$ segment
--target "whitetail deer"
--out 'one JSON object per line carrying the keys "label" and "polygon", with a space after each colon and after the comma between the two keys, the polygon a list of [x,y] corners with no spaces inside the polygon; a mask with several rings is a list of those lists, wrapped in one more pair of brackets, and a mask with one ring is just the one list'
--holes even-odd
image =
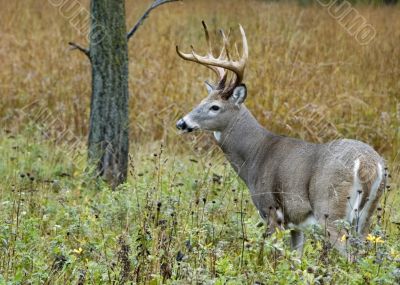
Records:
{"label": "whitetail deer", "polygon": [[[323,144],[316,144],[275,134],[262,127],[244,105],[247,94],[246,86],[242,83],[246,62],[248,58],[248,46],[244,29],[240,26],[243,44],[241,57],[236,46],[236,53],[241,59],[234,61],[228,47],[228,39],[222,31],[223,45],[219,58],[213,57],[208,30],[203,21],[204,29],[209,51],[206,56],[197,55],[192,48],[192,53],[182,53],[177,46],[176,51],[181,58],[201,64],[209,68],[217,74],[219,81],[214,85],[206,82],[208,96],[188,114],[178,121],[176,125],[181,131],[188,132],[199,129],[214,132],[215,139],[236,172],[243,179],[250,191],[252,199],[261,216],[271,228],[288,226],[291,230],[291,247],[301,251],[304,239],[302,231],[306,226],[318,223],[327,227],[332,244],[344,254],[344,249],[338,241],[339,232],[333,221],[346,220],[351,224],[357,233],[364,234],[371,216],[385,187],[386,179],[386,170],[383,160],[373,148],[362,142],[348,139],[342,139]],[[227,71],[233,72],[233,79],[227,80]]]}

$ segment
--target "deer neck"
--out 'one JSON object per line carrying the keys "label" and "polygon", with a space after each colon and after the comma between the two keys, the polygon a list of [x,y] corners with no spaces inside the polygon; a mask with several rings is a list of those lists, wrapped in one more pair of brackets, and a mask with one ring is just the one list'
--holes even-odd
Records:
{"label": "deer neck", "polygon": [[218,144],[235,170],[242,179],[246,181],[248,177],[247,169],[249,168],[250,163],[256,161],[255,157],[260,153],[262,144],[271,133],[262,127],[246,107],[242,105],[238,114],[234,120],[221,132],[215,132],[214,135],[217,140]]}

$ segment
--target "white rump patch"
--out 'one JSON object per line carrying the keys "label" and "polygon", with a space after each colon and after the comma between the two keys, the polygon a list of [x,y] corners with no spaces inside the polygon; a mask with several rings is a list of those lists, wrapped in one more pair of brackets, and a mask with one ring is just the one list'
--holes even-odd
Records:
{"label": "white rump patch", "polygon": [[214,136],[218,143],[219,141],[220,143],[221,136],[221,132],[217,131],[214,131]]}
{"label": "white rump patch", "polygon": [[347,220],[351,223],[352,223],[359,213],[359,209],[362,198],[362,192],[358,193],[359,190],[362,190],[362,186],[359,179],[358,174],[359,169],[360,165],[360,160],[357,158],[355,161],[353,171],[353,175],[354,179],[349,204],[347,207],[348,208],[347,215]]}

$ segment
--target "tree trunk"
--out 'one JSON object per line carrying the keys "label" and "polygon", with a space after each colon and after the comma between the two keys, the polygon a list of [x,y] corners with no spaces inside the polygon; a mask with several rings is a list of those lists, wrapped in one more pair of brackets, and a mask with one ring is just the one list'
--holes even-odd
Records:
{"label": "tree trunk", "polygon": [[126,181],[128,165],[129,143],[128,129],[129,124],[128,101],[129,97],[128,84],[128,56],[127,43],[148,16],[152,10],[164,4],[180,0],[154,0],[153,4],[149,7],[131,30],[126,34],[125,17],[125,0],[91,0],[90,5],[91,14],[90,43],[89,49],[72,42],[68,42],[71,47],[82,52],[90,59],[92,68],[92,89],[89,132],[88,149],[88,164],[96,167],[96,176],[102,176],[113,188]]}
{"label": "tree trunk", "polygon": [[90,165],[96,165],[98,175],[103,177],[114,188],[126,180],[127,174],[129,144],[128,131],[129,118],[128,107],[128,62],[127,39],[125,19],[125,0],[91,0],[91,29],[89,55],[92,65],[92,89],[88,151],[88,157]]}

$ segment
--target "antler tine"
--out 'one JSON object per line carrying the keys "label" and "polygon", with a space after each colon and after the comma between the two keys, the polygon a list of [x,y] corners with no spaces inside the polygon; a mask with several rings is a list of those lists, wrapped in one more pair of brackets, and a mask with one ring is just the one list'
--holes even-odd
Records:
{"label": "antler tine", "polygon": [[[216,66],[212,66],[204,63],[200,60],[198,58],[199,56],[195,53],[193,45],[191,45],[191,54],[194,59],[193,61],[197,62],[203,65],[211,70],[219,77],[220,81],[223,81],[223,79],[226,75],[226,71],[222,68]],[[208,58],[209,57],[213,58],[212,54],[209,54]]]}
{"label": "antler tine", "polygon": [[[245,66],[248,58],[248,48],[247,39],[244,31],[241,25],[239,25],[240,30],[242,37],[242,54],[239,60],[232,60],[229,51],[229,45],[228,38],[221,29],[220,31],[222,36],[223,42],[223,46],[220,54],[218,58],[214,57],[212,53],[212,48],[208,31],[206,24],[202,21],[204,29],[209,51],[206,56],[201,56],[195,53],[193,47],[191,53],[184,53],[180,51],[178,46],[176,46],[176,51],[180,57],[186,60],[196,62],[201,64],[209,68],[219,76],[220,80],[219,86],[225,85],[227,77],[227,70],[232,71],[235,75],[235,81],[230,80],[230,85],[223,89],[227,92],[231,90],[235,87],[242,82],[243,79]],[[238,53],[237,47],[235,44],[236,52]],[[227,55],[224,58],[224,52]]]}
{"label": "antler tine", "polygon": [[244,30],[242,26],[239,24],[240,31],[242,36],[242,42],[243,48],[241,60],[245,65],[248,59],[248,45],[246,35]]}
{"label": "antler tine", "polygon": [[[236,74],[236,79],[234,84],[235,86],[241,83],[243,79],[244,75],[244,71],[248,58],[248,45],[246,36],[243,28],[239,23],[239,27],[242,37],[242,55],[237,63],[235,74]],[[236,49],[237,51],[237,47],[235,44]]]}
{"label": "antler tine", "polygon": [[212,48],[209,35],[208,29],[206,24],[203,19],[202,23],[204,30],[207,43],[208,49],[209,50],[208,54],[211,56],[213,55],[212,50]]}
{"label": "antler tine", "polygon": [[230,57],[228,45],[228,39],[225,34],[223,30],[221,28],[220,31],[223,41],[223,49],[225,50],[228,61],[232,60],[230,58]]}
{"label": "antler tine", "polygon": [[222,78],[223,75],[222,75],[220,70],[216,67],[203,62],[203,59],[209,57],[205,57],[197,55],[194,51],[194,48],[191,44],[191,53],[184,53],[179,50],[179,46],[177,44],[176,49],[177,54],[182,58],[182,59],[195,62],[207,67],[213,71],[218,77]]}
{"label": "antler tine", "polygon": [[239,61],[233,62],[231,63],[234,65],[234,69],[229,69],[235,73],[235,80],[231,79],[228,84],[224,91],[227,93],[241,83],[244,77],[244,71],[245,67],[248,57],[248,45],[246,36],[243,28],[239,23],[239,27],[242,37],[242,56],[239,55],[239,51],[238,50],[237,45],[235,42],[235,47],[238,57],[240,57]]}
{"label": "antler tine", "polygon": [[236,53],[237,56],[240,57],[239,51],[237,45],[236,41],[234,44]]}
{"label": "antler tine", "polygon": [[[203,19],[202,22],[202,23],[205,34],[207,44],[208,48],[208,55],[213,58],[213,54],[212,47],[208,30],[208,28]],[[219,78],[222,81],[226,73],[224,69],[215,66],[205,65],[206,66],[214,72],[216,73],[216,74]]]}

